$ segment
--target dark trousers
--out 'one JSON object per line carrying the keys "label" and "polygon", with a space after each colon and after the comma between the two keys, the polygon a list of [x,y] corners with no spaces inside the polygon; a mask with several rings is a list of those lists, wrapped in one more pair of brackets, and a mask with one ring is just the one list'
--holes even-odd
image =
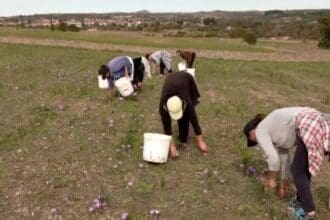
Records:
{"label": "dark trousers", "polygon": [[186,60],[187,64],[188,69],[189,68],[193,68],[193,64],[196,56],[196,53],[192,53],[191,57],[188,57],[190,58]]}
{"label": "dark trousers", "polygon": [[308,158],[308,152],[306,147],[304,143],[301,138],[297,135],[297,147],[291,167],[291,171],[293,176],[295,185],[297,190],[297,200],[301,203],[304,210],[307,213],[315,210],[315,207],[312,195],[311,188],[311,175],[309,171]]}
{"label": "dark trousers", "polygon": [[[164,71],[166,70],[166,67],[163,61],[161,59],[160,64],[160,74],[164,75]],[[172,73],[172,69],[166,71],[170,72],[168,73]]]}
{"label": "dark trousers", "polygon": [[165,65],[162,60],[161,62],[160,60],[160,74],[164,75],[162,74],[164,74],[164,70],[166,69]]}

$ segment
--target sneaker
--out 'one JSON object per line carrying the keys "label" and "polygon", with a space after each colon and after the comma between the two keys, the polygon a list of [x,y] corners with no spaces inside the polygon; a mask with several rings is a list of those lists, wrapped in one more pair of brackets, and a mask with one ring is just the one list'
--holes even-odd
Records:
{"label": "sneaker", "polygon": [[296,210],[300,208],[302,208],[302,204],[295,198],[292,198],[289,202],[289,207],[295,210]]}
{"label": "sneaker", "polygon": [[302,219],[303,220],[311,220],[315,219],[315,216],[311,216],[306,214]]}
{"label": "sneaker", "polygon": [[296,220],[304,220],[305,216],[306,216],[304,211],[303,208],[299,208],[295,210],[293,214],[295,219]]}

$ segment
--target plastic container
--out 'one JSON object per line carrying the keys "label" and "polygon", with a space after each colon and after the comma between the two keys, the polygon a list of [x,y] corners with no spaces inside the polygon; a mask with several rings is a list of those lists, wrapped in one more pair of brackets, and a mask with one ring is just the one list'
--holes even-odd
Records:
{"label": "plastic container", "polygon": [[162,134],[150,133],[145,133],[144,136],[143,157],[144,160],[149,162],[156,163],[166,163],[168,158],[169,151],[171,139],[173,137],[166,135]]}
{"label": "plastic container", "polygon": [[195,68],[187,68],[186,71],[194,77],[195,77]]}
{"label": "plastic container", "polygon": [[101,75],[98,75],[98,85],[100,89],[109,89],[109,83],[108,79],[103,80]]}
{"label": "plastic container", "polygon": [[114,86],[115,84],[115,86],[119,91],[122,96],[125,97],[132,95],[134,93],[134,89],[131,82],[130,83],[130,79],[126,77],[123,77],[115,81]]}
{"label": "plastic container", "polygon": [[182,62],[178,64],[178,69],[179,71],[186,70],[186,64],[183,62]]}

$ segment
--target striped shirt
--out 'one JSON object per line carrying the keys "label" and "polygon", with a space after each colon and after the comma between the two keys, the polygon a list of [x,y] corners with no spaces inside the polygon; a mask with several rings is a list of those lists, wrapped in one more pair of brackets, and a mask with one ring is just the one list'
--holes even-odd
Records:
{"label": "striped shirt", "polygon": [[330,151],[330,120],[325,118],[322,113],[312,108],[305,108],[296,114],[293,120],[294,125],[297,129],[297,133],[302,139],[307,149],[308,153],[308,157],[309,169],[310,173],[314,176],[319,172],[322,162],[324,158],[324,151]]}

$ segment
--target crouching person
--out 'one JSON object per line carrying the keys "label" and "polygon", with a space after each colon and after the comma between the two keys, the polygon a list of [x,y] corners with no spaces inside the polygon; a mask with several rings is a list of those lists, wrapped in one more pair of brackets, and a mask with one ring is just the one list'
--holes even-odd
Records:
{"label": "crouching person", "polygon": [[182,58],[185,62],[187,66],[187,68],[193,68],[193,65],[196,57],[196,53],[192,51],[188,51],[178,50],[176,52],[178,56]]}
{"label": "crouching person", "polygon": [[311,177],[316,175],[319,171],[320,167],[325,155],[329,155],[330,147],[330,119],[329,114],[325,114],[311,108],[303,107],[293,107],[291,108],[284,108],[275,110],[265,117],[264,119],[258,115],[244,126],[244,132],[247,138],[248,147],[259,144],[263,150],[266,156],[269,170],[266,185],[269,188],[275,188],[276,184],[276,176],[280,168],[280,162],[282,157],[287,153],[286,159],[282,163],[284,167],[282,167],[282,178],[280,190],[281,197],[285,196],[287,189],[287,175],[283,175],[283,170],[286,174],[290,168],[290,158],[288,150],[295,145],[297,146],[291,166],[291,170],[297,191],[296,204],[300,204],[303,210],[302,219],[313,219],[316,215],[314,203],[311,190]]}
{"label": "crouching person", "polygon": [[157,51],[149,55],[149,54],[146,55],[147,59],[153,64],[152,73],[155,73],[155,67],[158,66],[159,66],[160,70],[160,74],[162,74],[162,76],[165,72],[163,71],[167,70],[170,73],[172,73],[171,62],[172,64],[172,59],[171,55],[168,51],[164,50],[159,50],[161,51]]}
{"label": "crouching person", "polygon": [[109,96],[112,97],[113,95],[114,83],[115,81],[121,79],[119,78],[125,77],[129,78],[131,82],[133,81],[134,77],[134,66],[132,58],[127,56],[120,56],[113,59],[106,65],[101,65],[100,70],[99,68],[98,74],[101,75],[103,80],[108,79],[109,85]]}
{"label": "crouching person", "polygon": [[[197,86],[193,77],[189,74],[185,72],[177,72],[176,74],[171,74],[166,78],[164,83],[160,100],[159,111],[161,118],[164,131],[166,135],[172,135],[172,131],[171,120],[177,121],[179,132],[179,140],[183,145],[187,146],[188,142],[189,124],[190,122],[192,124],[194,131],[196,135],[196,141],[199,148],[204,154],[208,154],[208,148],[203,138],[201,129],[199,124],[197,115],[194,107],[198,104],[198,100],[200,96]],[[173,159],[179,156],[173,138],[170,145],[170,155]]]}
{"label": "crouching person", "polygon": [[151,78],[150,68],[148,60],[144,57],[135,57],[134,59],[133,57],[134,69],[133,85],[136,90],[141,90],[145,74],[148,78]]}

